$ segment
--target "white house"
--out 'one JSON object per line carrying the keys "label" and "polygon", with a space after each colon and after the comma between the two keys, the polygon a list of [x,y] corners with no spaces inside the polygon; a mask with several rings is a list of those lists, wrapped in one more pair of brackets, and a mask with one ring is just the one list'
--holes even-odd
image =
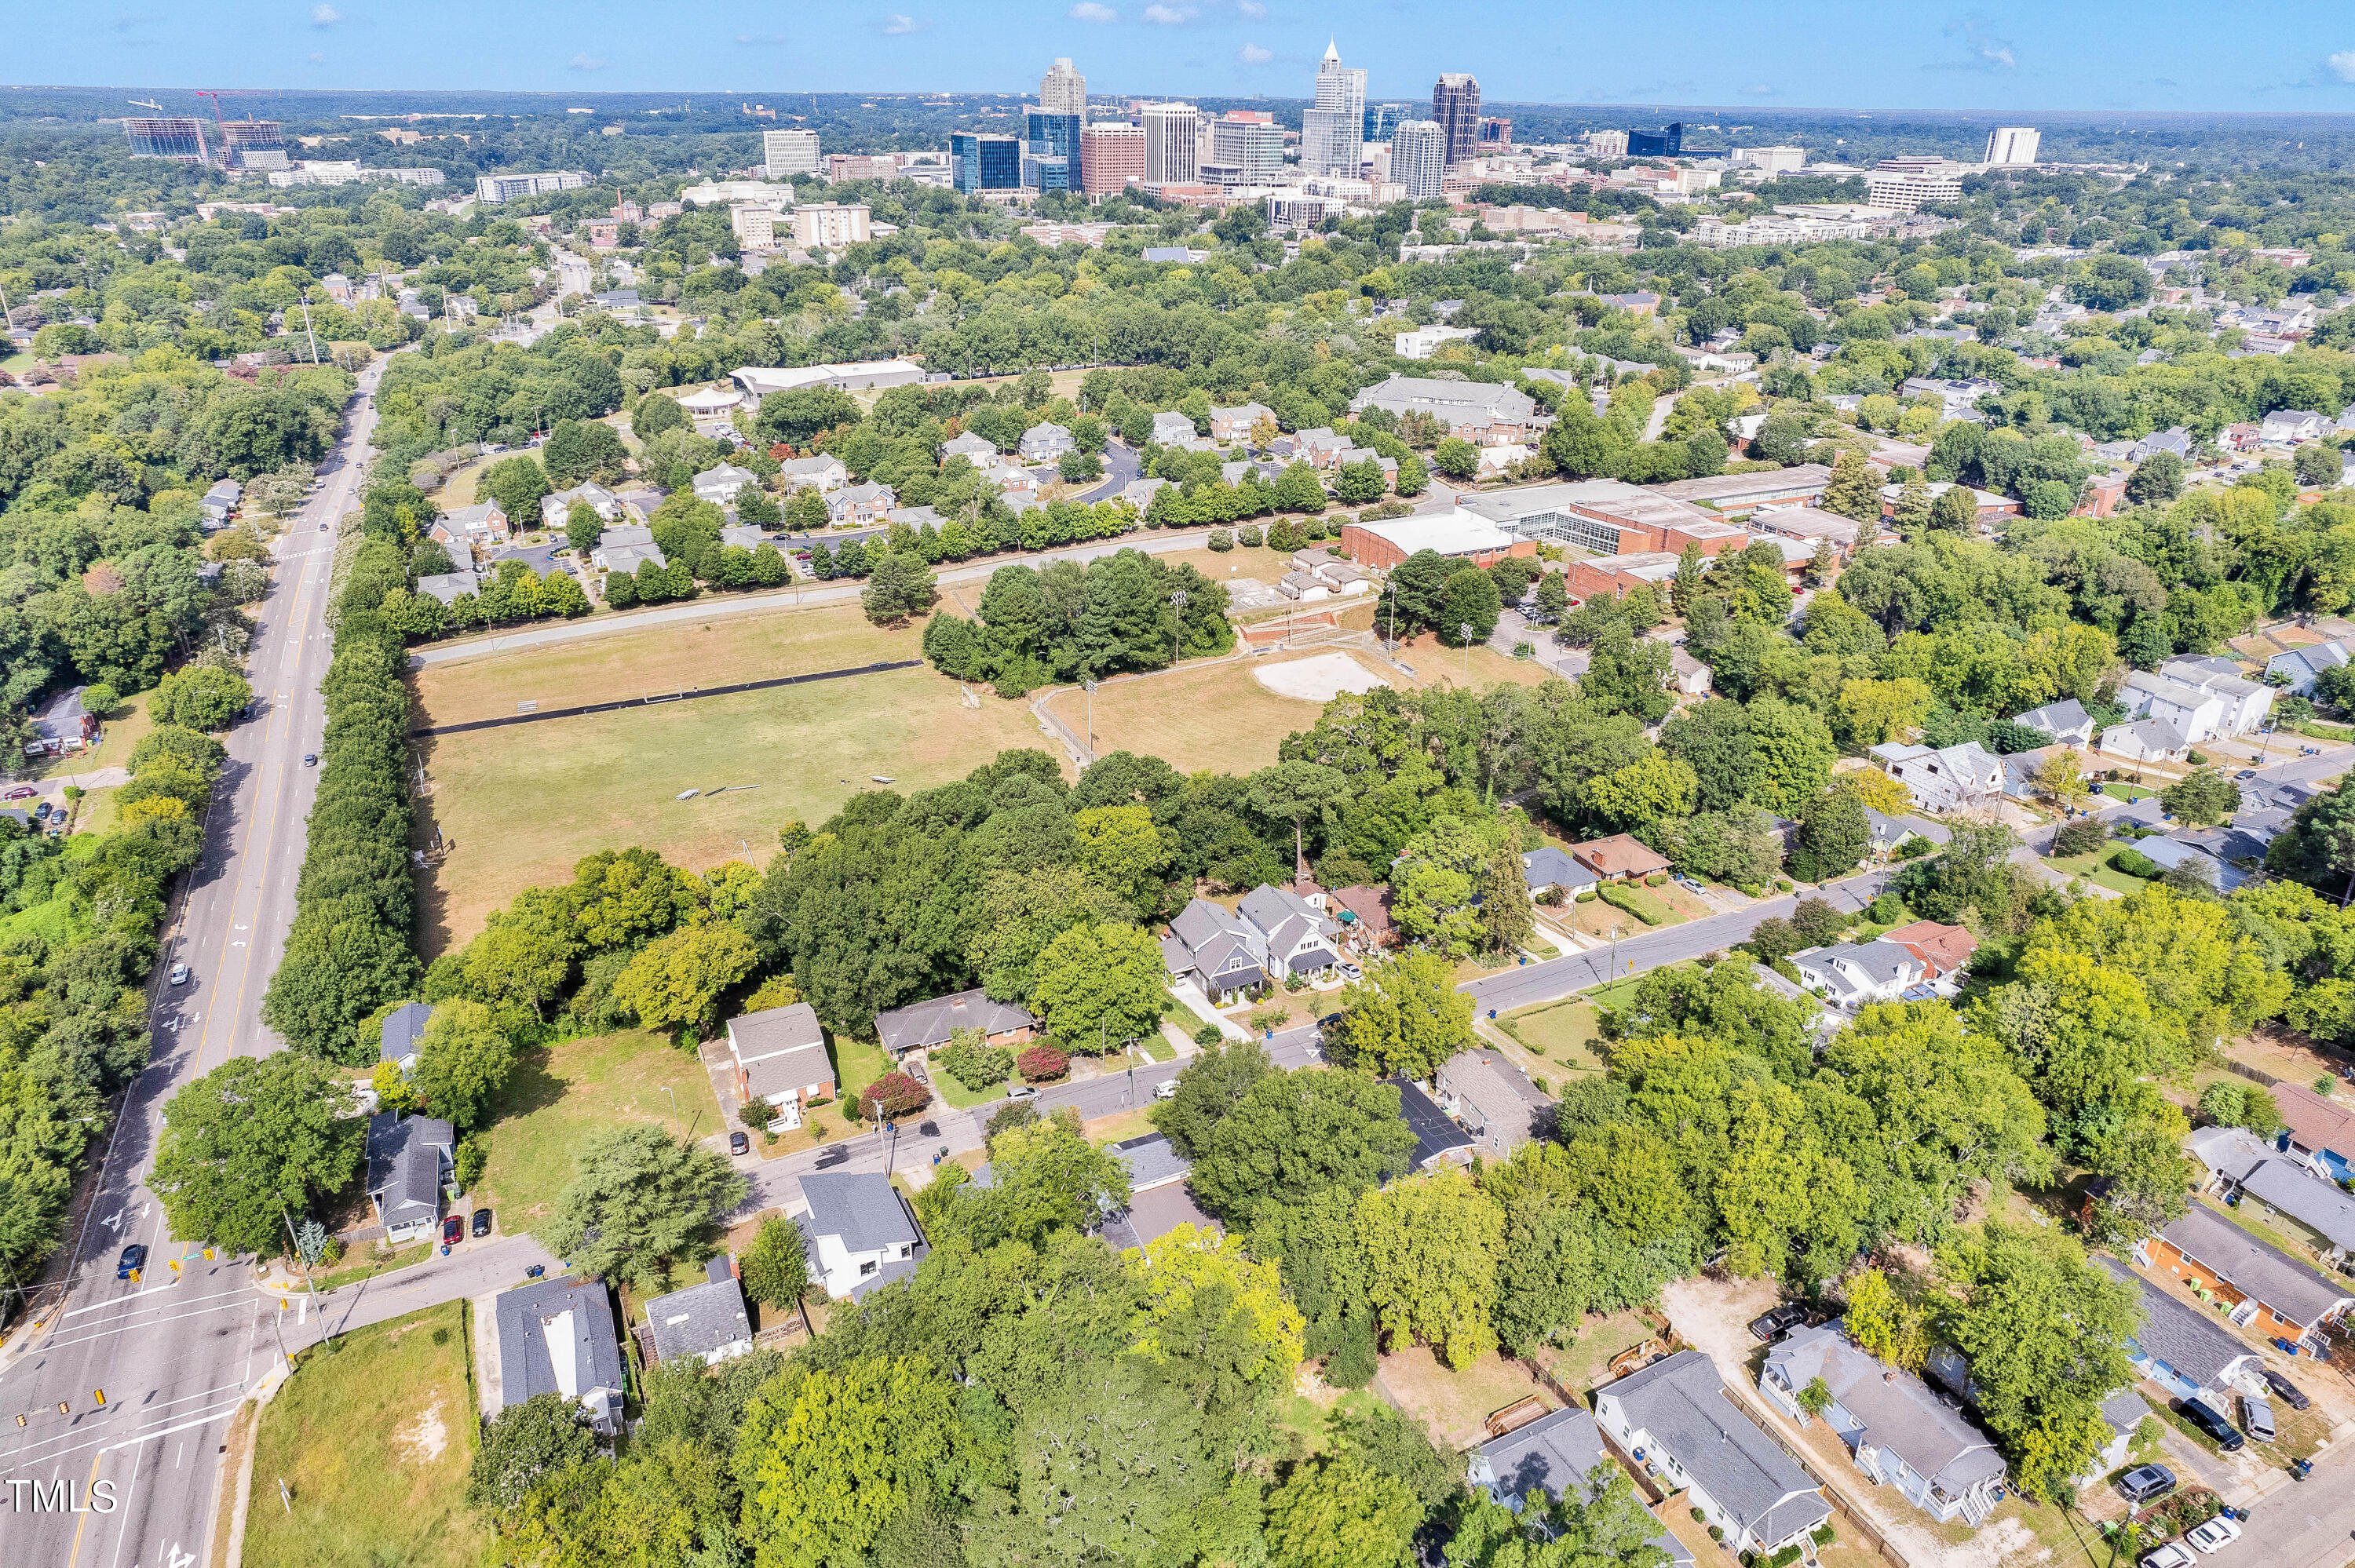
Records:
{"label": "white house", "polygon": [[2073,697],[2015,715],[2009,722],[2040,731],[2052,743],[2082,746],[2089,744],[2093,737],[2093,721],[2080,702]]}
{"label": "white house", "polygon": [[776,1113],[772,1128],[785,1129],[799,1127],[802,1107],[834,1097],[837,1080],[825,1044],[823,1029],[812,1007],[805,1001],[744,1015],[729,1021],[727,1033],[740,1095],[748,1103],[756,1097],[766,1101]]}
{"label": "white house", "polygon": [[567,1277],[532,1281],[495,1297],[494,1316],[499,1408],[503,1410],[549,1393],[586,1410],[592,1429],[609,1437],[620,1432],[626,1379],[607,1287],[602,1281]]}
{"label": "white house", "polygon": [[1036,464],[1048,461],[1076,450],[1073,437],[1067,428],[1049,422],[1043,422],[1026,429],[1018,443],[1018,453],[1025,462]]}
{"label": "white house", "polygon": [[1917,810],[1946,811],[1976,807],[1992,807],[2001,800],[2005,774],[1999,759],[1972,741],[1953,747],[1936,748],[1916,744],[1887,743],[1870,747],[1870,755],[1889,774],[1905,785]]}
{"label": "white house", "polygon": [[[1572,1406],[1551,1412],[1483,1445],[1472,1454],[1467,1468],[1467,1482],[1515,1513],[1563,1498],[1591,1499],[1597,1478],[1606,1481],[1618,1467],[1606,1452],[1595,1418],[1582,1407]],[[1670,1531],[1659,1528],[1649,1542],[1667,1554],[1668,1568],[1691,1568],[1695,1557]]]}
{"label": "white house", "polygon": [[2274,655],[2266,662],[2265,673],[2268,677],[2283,676],[2288,683],[2283,689],[2299,696],[2310,696],[2319,674],[2326,669],[2345,667],[2350,660],[2344,643],[2334,641],[2293,650]]}
{"label": "white house", "polygon": [[1983,1523],[2000,1499],[2007,1465],[1989,1439],[1913,1374],[1885,1366],[1848,1340],[1840,1322],[1792,1331],[1770,1350],[1757,1386],[1771,1403],[1803,1428],[1813,1420],[1799,1396],[1819,1378],[1831,1399],[1820,1415],[1847,1447],[1859,1469],[1878,1484],[1890,1485],[1939,1523],[1960,1518],[1972,1529]]}
{"label": "white house", "polygon": [[1192,418],[1181,413],[1166,411],[1153,415],[1151,440],[1155,444],[1166,445],[1188,442],[1195,439],[1197,433]]}
{"label": "white house", "polygon": [[1727,1550],[1769,1555],[1800,1542],[1831,1518],[1831,1506],[1786,1452],[1736,1404],[1706,1353],[1687,1349],[1603,1387],[1596,1395],[1596,1418],[1604,1434],[1670,1493],[1683,1489],[1706,1522],[1721,1530]]}
{"label": "white house", "polygon": [[1335,940],[1335,922],[1324,915],[1321,891],[1306,895],[1263,884],[1244,897],[1233,914],[1200,897],[1192,899],[1173,921],[1161,947],[1169,971],[1180,980],[1193,980],[1217,1006],[1230,1005],[1258,985],[1291,975],[1313,980],[1329,978],[1341,960]]}
{"label": "white house", "polygon": [[2137,761],[2180,761],[2189,743],[2171,723],[2163,718],[2147,718],[2133,723],[2110,726],[2102,732],[2096,742],[2096,749],[2105,755]]}
{"label": "white house", "polygon": [[2266,413],[2260,425],[2260,441],[2264,445],[2286,447],[2327,439],[2332,432],[2332,422],[2328,416],[2314,411],[2282,409]]}
{"label": "white house", "polygon": [[1837,1006],[1850,1009],[1870,1003],[1896,1001],[1926,979],[1926,967],[1920,957],[1896,942],[1880,939],[1861,944],[1844,943],[1811,948],[1791,955],[1805,984]]}
{"label": "white house", "polygon": [[693,1356],[709,1367],[752,1351],[753,1340],[743,1294],[726,1253],[708,1260],[706,1283],[649,1299],[645,1307],[657,1363]]}
{"label": "white house", "polygon": [[1522,855],[1525,883],[1534,899],[1555,888],[1572,896],[1600,885],[1600,876],[1562,850],[1548,844]]}
{"label": "white house", "polygon": [[693,475],[690,482],[697,500],[724,506],[733,504],[741,492],[748,485],[759,489],[759,476],[751,471],[723,461],[713,468]]}
{"label": "white house", "polygon": [[[847,467],[840,459],[825,453],[814,457],[790,460],[780,464],[779,476],[789,494],[809,487],[826,493],[841,488],[848,482]],[[986,441],[981,443],[985,449],[994,450]]]}
{"label": "white house", "polygon": [[570,508],[576,503],[586,503],[604,523],[615,523],[624,515],[625,506],[617,494],[592,482],[585,482],[579,486],[542,497],[539,505],[541,528],[558,534],[564,533]]}
{"label": "white house", "polygon": [[440,1219],[442,1190],[453,1168],[454,1133],[449,1121],[382,1110],[370,1118],[365,1142],[367,1192],[389,1243],[396,1245],[432,1236]]}
{"label": "white house", "polygon": [[911,1209],[883,1173],[849,1174],[812,1172],[799,1178],[809,1212],[795,1218],[805,1237],[813,1275],[834,1298],[858,1298],[887,1281],[911,1274],[930,1250]]}
{"label": "white house", "polygon": [[964,456],[977,466],[995,461],[997,452],[996,443],[969,430],[942,442],[939,454],[943,461],[952,457]]}
{"label": "white house", "polygon": [[2262,725],[2271,709],[2275,689],[2237,674],[2238,666],[2227,660],[2179,657],[2165,662],[2156,673],[2133,672],[2118,688],[2116,699],[2131,716],[2165,719],[2190,747],[2220,736],[2248,733]]}
{"label": "white house", "polygon": [[207,491],[200,503],[205,517],[204,526],[208,530],[225,526],[233,515],[241,497],[241,487],[237,481],[225,478],[217,482]]}

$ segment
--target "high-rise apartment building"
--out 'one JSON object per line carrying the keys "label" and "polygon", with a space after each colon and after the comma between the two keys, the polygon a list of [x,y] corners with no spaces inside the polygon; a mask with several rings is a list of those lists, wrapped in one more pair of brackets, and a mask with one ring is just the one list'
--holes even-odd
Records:
{"label": "high-rise apartment building", "polygon": [[1146,132],[1141,125],[1121,122],[1105,122],[1084,125],[1081,136],[1081,188],[1092,198],[1121,192],[1130,181],[1142,182],[1146,175]]}
{"label": "high-rise apartment building", "polygon": [[1451,166],[1478,155],[1480,89],[1476,79],[1467,73],[1444,73],[1439,77],[1433,92],[1431,119],[1446,133],[1445,163]]}
{"label": "high-rise apartment building", "polygon": [[215,129],[219,140],[218,154],[224,166],[231,169],[283,170],[289,166],[279,122],[248,119],[222,122]]}
{"label": "high-rise apartment building", "polygon": [[123,121],[132,156],[165,158],[184,163],[201,164],[210,160],[202,120],[189,115],[155,118],[127,118]]}
{"label": "high-rise apartment building", "polygon": [[1044,113],[1076,116],[1084,121],[1087,112],[1085,78],[1074,69],[1071,59],[1059,57],[1042,79],[1039,90],[1040,111]]}
{"label": "high-rise apartment building", "polygon": [[950,140],[954,188],[970,195],[996,190],[1018,190],[1021,187],[1022,143],[1012,135],[986,135],[968,132],[954,132]]}
{"label": "high-rise apartment building", "polygon": [[592,182],[586,171],[548,171],[548,172],[488,175],[477,176],[476,199],[482,206],[498,205],[538,195],[585,187]]}
{"label": "high-rise apartment building", "polygon": [[1389,180],[1403,187],[1408,199],[1419,202],[1434,199],[1442,195],[1445,162],[1446,136],[1444,127],[1431,120],[1409,120],[1396,125],[1390,143]]}
{"label": "high-rise apartment building", "polygon": [[1990,132],[1982,162],[1991,165],[2031,165],[2037,162],[2041,132],[2038,129],[2026,127],[1997,127]]}
{"label": "high-rise apartment building", "polygon": [[1083,189],[1083,155],[1080,138],[1085,122],[1080,114],[1049,111],[1044,108],[1026,111],[1023,157],[1023,184],[1028,187],[1044,190],[1074,191]]}
{"label": "high-rise apartment building", "polygon": [[1277,185],[1283,178],[1284,132],[1269,113],[1252,111],[1231,111],[1211,123],[1209,158],[1201,170],[1204,181],[1231,186]]}
{"label": "high-rise apartment building", "polygon": [[1300,165],[1304,174],[1336,174],[1356,178],[1363,157],[1366,70],[1342,66],[1335,41],[1330,41],[1316,72],[1312,107],[1304,112]]}
{"label": "high-rise apartment building", "polygon": [[794,242],[803,249],[836,251],[872,239],[869,207],[863,204],[813,203],[795,206],[792,217]]}
{"label": "high-rise apartment building", "polygon": [[801,128],[763,132],[764,172],[769,180],[785,179],[796,175],[816,175],[820,167],[819,136],[816,132]]}
{"label": "high-rise apartment building", "polygon": [[1184,102],[1150,102],[1142,106],[1141,117],[1145,136],[1145,185],[1193,185],[1198,179],[1197,144],[1199,118],[1195,105]]}

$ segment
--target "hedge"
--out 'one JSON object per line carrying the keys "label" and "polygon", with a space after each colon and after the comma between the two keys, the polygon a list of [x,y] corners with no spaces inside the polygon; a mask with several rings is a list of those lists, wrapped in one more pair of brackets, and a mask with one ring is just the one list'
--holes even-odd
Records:
{"label": "hedge", "polygon": [[2163,869],[2140,852],[2129,846],[2122,846],[2112,855],[2110,863],[2115,868],[2130,875],[2145,879],[2157,879],[2164,874]]}
{"label": "hedge", "polygon": [[1606,884],[1599,891],[1604,901],[1635,916],[1647,926],[1657,926],[1668,920],[1672,913],[1657,900],[1636,886],[1625,884]]}

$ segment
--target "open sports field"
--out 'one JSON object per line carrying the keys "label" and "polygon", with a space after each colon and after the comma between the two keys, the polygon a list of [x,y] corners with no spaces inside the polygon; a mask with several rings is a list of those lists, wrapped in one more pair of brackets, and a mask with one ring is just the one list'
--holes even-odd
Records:
{"label": "open sports field", "polygon": [[[1004,701],[977,687],[979,708],[964,707],[956,683],[920,668],[432,738],[417,743],[430,778],[420,821],[427,842],[438,829],[451,852],[421,877],[422,948],[430,957],[470,939],[489,912],[528,886],[569,880],[573,862],[596,849],[644,844],[697,870],[745,854],[764,864],[787,821],[818,824],[880,774],[904,792],[959,778],[1007,747],[1050,747],[1023,703]],[[512,714],[522,698],[550,707],[921,656],[917,630],[878,631],[849,606],[714,621],[709,630],[669,629],[427,668],[415,675],[421,727]],[[689,801],[674,799],[689,788],[706,792]]]}

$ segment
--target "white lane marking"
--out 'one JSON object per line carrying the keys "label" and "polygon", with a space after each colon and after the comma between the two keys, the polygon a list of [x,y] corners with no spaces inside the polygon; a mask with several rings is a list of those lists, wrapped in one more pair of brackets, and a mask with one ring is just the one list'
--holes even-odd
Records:
{"label": "white lane marking", "polygon": [[170,1322],[234,1308],[239,1303],[226,1302],[217,1306],[201,1308],[166,1317],[151,1318],[139,1321],[122,1321],[101,1326],[84,1325],[91,1330],[72,1339],[58,1339],[48,1342],[44,1349],[57,1349],[89,1343],[125,1332],[151,1329]]}
{"label": "white lane marking", "polygon": [[[118,1542],[112,1559],[113,1568],[119,1568],[133,1510],[123,1507],[119,1499],[117,1506],[123,1516],[118,1533]],[[126,1499],[134,1489],[144,1453],[134,1451],[133,1468],[118,1496],[120,1499]]]}
{"label": "white lane marking", "polygon": [[126,1296],[69,1310],[62,1317],[70,1318],[106,1308],[123,1306],[143,1297],[176,1287],[178,1281],[173,1280],[144,1288]]}

